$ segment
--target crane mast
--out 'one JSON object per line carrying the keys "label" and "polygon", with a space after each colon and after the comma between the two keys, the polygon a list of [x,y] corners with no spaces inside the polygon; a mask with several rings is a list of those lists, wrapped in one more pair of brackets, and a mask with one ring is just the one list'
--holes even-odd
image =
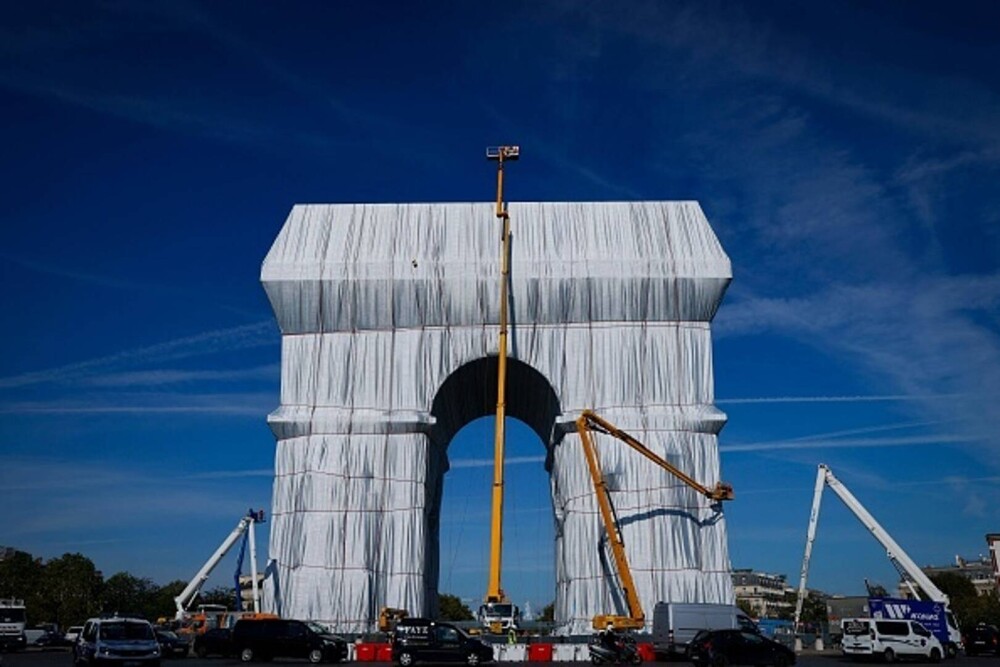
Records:
{"label": "crane mast", "polygon": [[504,162],[519,159],[519,146],[497,146],[487,148],[487,158],[497,162],[497,180],[496,217],[502,222],[500,266],[500,298],[497,395],[495,426],[494,457],[494,472],[491,499],[491,537],[488,587],[485,597],[485,603],[508,603],[507,598],[501,586],[502,546],[504,486],[505,405],[507,357],[507,307],[509,283],[510,233],[510,219],[503,197]]}

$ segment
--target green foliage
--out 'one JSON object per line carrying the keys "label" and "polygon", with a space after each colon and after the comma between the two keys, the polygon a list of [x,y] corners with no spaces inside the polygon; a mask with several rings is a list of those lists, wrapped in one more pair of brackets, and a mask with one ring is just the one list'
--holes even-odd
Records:
{"label": "green foliage", "polygon": [[187,582],[175,580],[157,589],[152,596],[149,619],[154,621],[162,617],[169,618],[174,618],[176,611],[176,605],[173,599],[182,592],[187,585]]}
{"label": "green foliage", "polygon": [[454,621],[459,621],[474,620],[474,617],[470,609],[457,596],[443,593],[439,595],[439,612],[441,620]]}
{"label": "green foliage", "polygon": [[801,617],[802,623],[823,624],[828,622],[828,613],[826,599],[810,591],[803,602]]}
{"label": "green foliage", "polygon": [[881,598],[892,597],[884,586],[880,584],[869,584],[867,587],[869,597],[877,598]]}
{"label": "green foliage", "polygon": [[554,602],[549,602],[542,610],[538,620],[544,622],[554,622]]}
{"label": "green foliage", "polygon": [[90,559],[77,553],[64,555],[46,562],[40,581],[40,598],[37,619],[53,622],[62,627],[83,623],[87,619],[100,611],[100,600],[103,583],[102,577]]}
{"label": "green foliage", "polygon": [[102,599],[102,605],[104,613],[112,613],[140,615],[148,618],[154,610],[152,602],[158,587],[153,581],[147,578],[138,578],[126,572],[119,572],[105,581]]}
{"label": "green foliage", "polygon": [[970,580],[963,576],[956,573],[948,572],[933,575],[931,578],[932,582],[946,594],[954,602],[958,599],[970,599],[978,597],[975,587]]}
{"label": "green foliage", "polygon": [[744,599],[737,599],[737,606],[745,613],[752,618],[756,615],[752,607],[748,601]]}
{"label": "green foliage", "polygon": [[11,557],[0,561],[0,598],[11,597],[25,600],[27,608],[28,622],[32,624],[46,620],[35,611],[40,608],[41,602],[40,592],[42,575],[44,567],[40,559],[36,559],[26,552],[16,551]]}
{"label": "green foliage", "polygon": [[233,609],[236,604],[236,596],[234,586],[218,586],[208,591],[203,591],[197,598],[195,605],[202,604],[210,604],[223,605],[228,609]]}
{"label": "green foliage", "polygon": [[959,624],[963,628],[970,628],[981,622],[995,625],[1000,624],[1000,602],[995,592],[982,596],[978,595],[974,585],[967,578],[955,573],[940,573],[930,578],[950,599],[950,607]]}

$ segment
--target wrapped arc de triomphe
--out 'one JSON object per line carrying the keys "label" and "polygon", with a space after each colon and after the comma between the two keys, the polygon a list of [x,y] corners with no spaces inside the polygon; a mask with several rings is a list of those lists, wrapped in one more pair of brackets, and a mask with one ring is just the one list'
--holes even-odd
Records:
{"label": "wrapped arc de triomphe", "polygon": [[[295,205],[263,263],[262,280],[282,333],[281,405],[267,419],[277,439],[265,608],[283,616],[321,621],[344,633],[372,631],[381,606],[405,608],[412,614],[434,615],[439,577],[439,519],[448,443],[462,426],[495,410],[498,337],[499,226],[492,203]],[[653,450],[709,487],[720,479],[717,435],[727,419],[714,403],[710,324],[731,278],[731,265],[697,202],[543,203],[509,203],[512,226],[507,414],[528,424],[546,445],[555,528],[555,614],[562,633],[588,633],[593,614],[625,612],[579,439],[571,424],[588,407],[637,437]],[[655,601],[733,602],[725,520],[719,508],[608,436],[596,436],[638,591],[650,622]]]}

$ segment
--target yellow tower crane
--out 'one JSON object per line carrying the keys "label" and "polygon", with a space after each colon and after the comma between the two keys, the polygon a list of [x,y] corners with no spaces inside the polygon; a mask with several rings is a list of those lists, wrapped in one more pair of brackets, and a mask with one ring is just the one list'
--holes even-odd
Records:
{"label": "yellow tower crane", "polygon": [[495,427],[494,460],[494,472],[492,488],[491,537],[488,586],[483,605],[480,609],[480,619],[491,632],[498,633],[514,624],[515,609],[506,596],[501,586],[501,572],[504,486],[505,412],[505,395],[507,356],[507,312],[510,244],[510,219],[503,197],[504,162],[519,160],[519,146],[495,146],[486,148],[486,158],[497,162],[497,182],[496,217],[502,221],[500,268],[500,302],[497,397]]}

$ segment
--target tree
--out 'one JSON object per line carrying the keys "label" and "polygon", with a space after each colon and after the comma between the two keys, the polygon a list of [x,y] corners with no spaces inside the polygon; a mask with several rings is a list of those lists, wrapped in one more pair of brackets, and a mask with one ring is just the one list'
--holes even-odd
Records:
{"label": "tree", "polygon": [[1000,619],[1000,605],[995,594],[983,596],[978,595],[974,585],[965,577],[956,573],[946,572],[931,576],[931,581],[949,597],[951,610],[962,627],[971,627],[981,621],[994,624]]}
{"label": "tree", "polygon": [[176,580],[163,585],[159,588],[154,595],[152,608],[148,618],[155,620],[159,618],[173,618],[176,613],[176,605],[174,598],[180,594],[187,585],[187,582]]}
{"label": "tree", "polygon": [[815,624],[824,624],[828,622],[828,612],[825,598],[813,592],[809,592],[807,596],[803,601],[801,617],[801,622]]}
{"label": "tree", "polygon": [[754,617],[756,614],[752,606],[748,600],[744,599],[737,599],[737,606],[746,614],[751,617]]}
{"label": "tree", "polygon": [[0,598],[8,597],[24,599],[27,609],[27,614],[31,623],[43,622],[49,620],[42,614],[40,595],[40,584],[44,568],[40,559],[36,559],[27,552],[15,551],[13,555],[0,561]]}
{"label": "tree", "polygon": [[82,624],[85,620],[98,612],[100,607],[100,596],[103,583],[103,579],[90,559],[80,554],[67,554],[49,561],[45,565],[40,582],[41,598],[41,616],[63,627]]}
{"label": "tree", "polygon": [[218,586],[210,590],[201,592],[197,598],[196,604],[208,604],[223,605],[228,609],[232,609],[236,604],[236,595],[234,587]]}
{"label": "tree", "polygon": [[449,621],[459,621],[474,620],[474,616],[468,606],[461,602],[460,598],[454,595],[444,593],[439,595],[439,610],[441,619]]}
{"label": "tree", "polygon": [[538,619],[539,621],[546,622],[554,622],[554,602],[549,602],[542,610]]}
{"label": "tree", "polygon": [[105,613],[134,614],[149,618],[155,607],[158,587],[152,580],[146,578],[138,578],[124,571],[115,574],[104,582],[102,601],[102,608]]}

